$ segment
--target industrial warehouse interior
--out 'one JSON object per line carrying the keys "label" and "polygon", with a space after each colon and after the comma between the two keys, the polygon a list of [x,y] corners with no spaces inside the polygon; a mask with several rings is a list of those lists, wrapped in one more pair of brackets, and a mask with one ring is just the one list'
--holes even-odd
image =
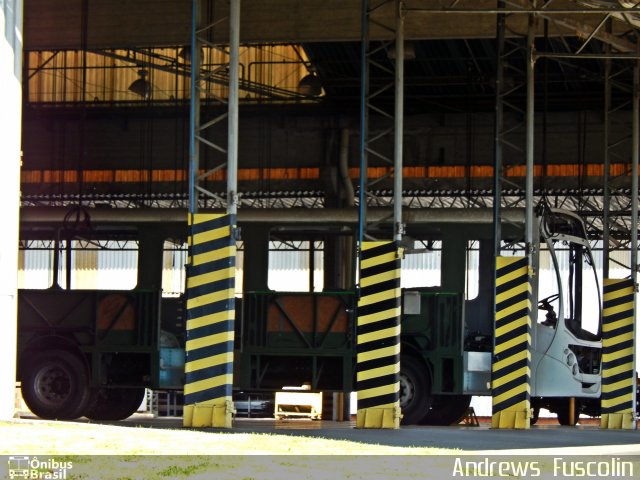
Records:
{"label": "industrial warehouse interior", "polygon": [[[638,269],[638,165],[640,157],[640,2],[629,0],[36,0],[0,0],[0,80],[3,219],[0,297],[8,332],[0,337],[0,451],[9,478],[73,478],[156,478],[222,475],[267,478],[335,471],[405,476],[563,476],[635,477],[640,470],[637,315]],[[418,455],[415,461],[362,465],[349,457]],[[293,471],[280,456],[300,456]],[[268,465],[245,458],[255,454],[268,456]],[[153,464],[153,455],[167,456],[165,463]]]}

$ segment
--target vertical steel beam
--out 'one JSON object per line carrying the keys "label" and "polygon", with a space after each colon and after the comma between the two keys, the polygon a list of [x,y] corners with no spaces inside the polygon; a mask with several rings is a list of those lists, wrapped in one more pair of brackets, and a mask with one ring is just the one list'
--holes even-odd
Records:
{"label": "vertical steel beam", "polygon": [[[360,110],[361,135],[360,139],[359,216],[359,241],[376,240],[373,230],[376,225],[368,219],[367,208],[372,203],[378,206],[390,206],[393,202],[393,213],[381,221],[394,220],[394,239],[399,240],[404,230],[402,223],[402,142],[404,87],[404,4],[402,0],[382,0],[372,7],[369,0],[363,0],[361,6],[362,10],[361,25],[361,77]],[[372,17],[378,10],[395,7],[396,14],[394,25],[386,25]],[[387,40],[372,42],[370,38],[371,24],[393,35],[393,41]],[[393,175],[393,196],[390,198],[379,196],[377,190],[389,187],[379,186],[385,181],[389,181]],[[374,167],[383,167],[386,171],[382,178],[368,179],[369,166],[375,162]],[[394,104],[392,109],[390,103],[389,92],[394,93]],[[389,151],[389,144],[393,138],[393,155]],[[375,131],[371,131],[373,120]]]}
{"label": "vertical steel beam", "polygon": [[[497,24],[496,39],[497,47],[496,52],[495,113],[494,146],[493,213],[494,259],[500,255],[501,223],[500,217],[501,197],[501,175],[503,160],[503,143],[502,136],[504,128],[504,107],[503,103],[504,67],[505,41],[505,14],[499,13],[496,20]],[[498,8],[505,9],[505,4],[503,0],[498,0]]]}
{"label": "vertical steel beam", "polygon": [[359,157],[359,196],[358,239],[358,249],[362,245],[364,238],[365,227],[367,212],[367,204],[366,195],[367,183],[368,155],[366,142],[368,135],[368,117],[367,104],[369,93],[369,64],[368,60],[369,48],[369,0],[362,0],[361,5],[361,50],[360,54],[361,64],[360,93],[360,134]]}
{"label": "vertical steel beam", "polygon": [[[533,192],[532,179],[525,180],[525,185],[516,185],[514,177],[507,179],[510,167],[522,167],[533,161],[533,148],[530,153],[527,148],[533,144],[532,136],[533,118],[533,105],[529,108],[528,101],[533,99],[533,55],[532,48],[535,31],[531,25],[526,37],[507,37],[507,13],[498,13],[496,19],[496,89],[495,106],[493,207],[494,225],[494,253],[497,258],[500,248],[499,244],[501,236],[500,210],[505,201],[502,197],[503,184],[507,183],[521,190]],[[506,10],[506,1],[497,0],[498,11]]]}
{"label": "vertical steel beam", "polygon": [[[605,59],[604,98],[604,129],[603,133],[604,151],[603,188],[603,222],[602,231],[603,253],[603,278],[609,278],[609,255],[610,243],[609,238],[610,228],[610,193],[609,189],[610,177],[610,166],[611,162],[610,155],[610,125],[611,95],[611,59]],[[610,46],[606,45],[605,49],[610,51]]]}
{"label": "vertical steel beam", "polygon": [[[396,13],[395,27],[384,27],[394,33],[395,44],[383,41],[379,47],[373,48],[369,36],[372,11],[368,0],[362,0],[361,95],[361,120],[359,216],[359,264],[360,278],[358,292],[357,343],[358,347],[357,363],[358,405],[357,428],[399,428],[400,412],[399,403],[400,381],[400,254],[399,243],[404,232],[402,221],[402,185],[404,66],[404,33],[403,2],[399,0],[383,1],[376,8],[393,3]],[[374,241],[367,216],[367,202],[376,195],[368,176],[368,164],[371,157],[385,165],[393,166],[393,241]],[[388,74],[393,74],[393,84],[376,85],[375,92],[370,88],[372,67],[384,82]],[[393,135],[393,159],[389,159],[379,141]],[[369,111],[377,113],[380,124],[375,135],[370,134]],[[394,110],[388,113],[384,94],[394,86]],[[393,65],[386,65],[393,53]],[[388,120],[393,120],[393,125],[387,126]],[[386,53],[387,59],[382,58],[382,53]]]}
{"label": "vertical steel beam", "polygon": [[[229,45],[227,70],[229,74],[228,99],[217,98],[227,111],[205,122],[202,118],[202,90],[207,88],[211,83],[212,70],[221,71],[225,68],[218,65],[213,66],[204,62],[203,53],[217,47],[208,38],[217,22],[212,24],[205,24],[202,17],[206,5],[213,9],[213,4],[204,0],[193,0],[191,47],[191,83],[189,165],[189,210],[191,214],[197,213],[199,208],[210,200],[225,206],[229,214],[235,215],[238,203],[237,182],[237,168],[239,75],[239,50],[240,0],[229,1]],[[206,189],[205,182],[208,177],[222,168],[227,169],[227,190],[225,199]],[[223,120],[227,120],[227,138],[226,145],[219,145],[206,136],[208,132],[223,125]],[[201,164],[201,148],[208,148],[212,155],[212,162],[219,162],[212,167]]]}
{"label": "vertical steel beam", "polygon": [[[497,13],[497,37],[494,165],[494,203],[493,207],[495,268],[493,279],[495,332],[492,362],[492,398],[493,408],[492,427],[497,428],[529,428],[530,388],[531,304],[531,279],[528,272],[532,261],[533,245],[533,186],[534,152],[534,59],[535,17],[530,13],[526,39],[506,39],[506,14]],[[501,223],[502,189],[504,170],[506,146],[516,152],[516,161],[511,163],[525,164],[525,224],[524,239],[526,247],[526,258],[510,258],[500,257],[501,245]],[[524,126],[524,143],[512,134]],[[498,11],[506,9],[505,0],[497,0]],[[518,301],[517,316],[513,311],[516,297]],[[526,105],[522,106],[520,91],[524,94]],[[508,108],[510,114],[508,127],[505,112]],[[523,58],[519,55],[524,53],[524,67],[520,67]],[[518,341],[514,347],[516,337]]]}
{"label": "vertical steel beam", "polygon": [[[493,253],[494,262],[496,262],[500,254],[501,238],[501,173],[503,158],[503,153],[502,134],[504,126],[503,107],[503,100],[502,93],[504,78],[503,59],[504,55],[505,15],[502,13],[498,13],[496,21],[497,25],[496,38],[497,45],[496,64],[495,101],[494,161],[493,196],[493,244],[494,248]],[[497,268],[494,268],[492,273],[493,303],[493,319],[497,318],[498,309],[496,300],[498,293],[496,288],[498,279]],[[498,0],[498,8],[505,8],[504,0]],[[495,336],[494,334],[493,348],[495,349]]]}
{"label": "vertical steel beam", "polygon": [[638,168],[640,153],[640,66],[636,60],[633,70],[633,80],[632,133],[632,149],[631,188],[631,254],[631,277],[635,285],[637,285],[638,261],[638,192]]}
{"label": "vertical steel beam", "polygon": [[404,15],[402,11],[402,2],[397,0],[396,5],[395,77],[395,83],[394,150],[394,240],[400,242],[404,233],[404,226],[402,222],[403,163],[403,141],[404,99]]}
{"label": "vertical steel beam", "polygon": [[199,169],[199,161],[200,143],[197,139],[198,132],[200,131],[200,86],[201,42],[198,38],[197,32],[201,24],[201,0],[192,0],[191,50],[191,66],[190,89],[191,94],[190,103],[190,126],[189,149],[189,213],[194,214],[198,212],[198,194],[196,188]]}
{"label": "vertical steel beam", "polygon": [[[615,250],[623,250],[627,244],[622,240],[623,236],[630,240],[631,236],[631,228],[629,222],[622,219],[616,210],[620,210],[620,204],[616,202],[616,195],[614,189],[620,177],[628,175],[633,167],[634,135],[638,133],[634,131],[633,120],[629,123],[628,112],[633,112],[635,107],[633,103],[635,96],[633,82],[628,80],[634,75],[634,63],[620,59],[607,58],[605,62],[604,83],[604,131],[603,140],[604,144],[603,201],[603,223],[602,227],[603,247],[603,278],[609,278],[613,275],[620,276],[609,271],[617,263],[619,267],[627,268],[627,264],[622,264],[611,257],[611,252]],[[623,174],[612,170],[616,165],[629,163],[628,167]],[[610,44],[605,44],[605,54],[612,54],[612,48]],[[610,18],[607,25],[607,32],[613,31]],[[628,267],[631,275],[634,268],[632,262]],[[630,206],[625,208],[633,208],[633,201]]]}
{"label": "vertical steel beam", "polygon": [[[189,260],[187,270],[187,336],[185,374],[185,393],[184,426],[231,428],[234,410],[232,401],[234,324],[235,320],[235,278],[237,191],[239,91],[240,0],[230,0],[229,5],[229,81],[226,113],[206,122],[201,122],[201,87],[206,84],[209,72],[204,72],[200,62],[203,49],[213,44],[204,38],[214,25],[203,25],[201,19],[204,0],[193,0],[191,60],[192,64],[191,79],[189,205]],[[222,200],[202,186],[207,176],[223,166],[227,167],[226,215],[217,216],[198,214],[200,196]],[[223,163],[201,174],[199,157],[201,144],[227,156]],[[206,138],[204,133],[227,118],[227,146],[223,147]]]}
{"label": "vertical steel beam", "polygon": [[238,128],[239,106],[239,75],[240,21],[240,0],[231,0],[230,5],[230,46],[229,79],[228,118],[227,174],[227,213],[231,215],[236,215],[238,205],[237,182],[238,158]]}
{"label": "vertical steel beam", "polygon": [[[526,75],[526,168],[525,191],[525,242],[529,259],[529,265],[532,265],[532,250],[534,245],[533,232],[533,200],[534,156],[534,134],[535,126],[534,103],[534,71],[535,61],[534,57],[535,43],[535,16],[531,13],[528,17],[527,50]],[[536,5],[535,0],[532,1],[534,9]]]}
{"label": "vertical steel beam", "polygon": [[[631,278],[634,286],[633,301],[633,312],[637,313],[638,277],[638,200],[638,169],[640,157],[640,64],[637,60],[634,65],[633,74],[633,110],[632,133],[632,167],[631,194],[632,208],[631,231],[631,240],[630,244],[631,252]],[[638,413],[638,399],[634,394],[632,397],[633,401],[632,418],[636,418]],[[638,346],[638,334],[637,315],[633,318],[634,328],[634,345]],[[636,372],[638,364],[637,351],[634,351],[632,372]]]}

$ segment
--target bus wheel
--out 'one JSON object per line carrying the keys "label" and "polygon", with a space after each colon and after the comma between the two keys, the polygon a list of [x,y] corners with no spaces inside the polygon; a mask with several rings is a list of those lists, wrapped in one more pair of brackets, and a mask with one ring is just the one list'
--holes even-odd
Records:
{"label": "bus wheel", "polygon": [[414,358],[407,356],[401,357],[400,372],[400,405],[403,417],[401,423],[406,425],[415,424],[421,419],[430,408],[432,399],[431,394],[431,387],[428,372],[425,365]]}
{"label": "bus wheel", "polygon": [[573,422],[570,421],[570,408],[569,399],[559,399],[556,409],[557,418],[560,425],[567,426],[574,426],[578,423],[579,411],[578,406],[578,402],[576,401],[574,417]]}
{"label": "bus wheel", "polygon": [[145,388],[101,388],[92,390],[90,403],[84,414],[88,419],[103,421],[116,421],[126,419],[138,410],[144,398],[145,392]]}
{"label": "bus wheel", "polygon": [[532,415],[530,419],[530,425],[535,425],[539,419],[540,407],[536,406],[534,407],[532,407]]}
{"label": "bus wheel", "polygon": [[430,410],[420,422],[420,424],[427,425],[445,426],[458,424],[464,417],[467,411],[471,401],[471,395],[435,395]]}
{"label": "bus wheel", "polygon": [[69,420],[81,417],[89,399],[89,375],[86,366],[78,356],[70,352],[62,350],[52,350],[39,353],[34,353],[32,357],[25,360],[25,371],[22,377],[22,394],[26,404],[33,413],[39,417],[46,419],[54,419]]}

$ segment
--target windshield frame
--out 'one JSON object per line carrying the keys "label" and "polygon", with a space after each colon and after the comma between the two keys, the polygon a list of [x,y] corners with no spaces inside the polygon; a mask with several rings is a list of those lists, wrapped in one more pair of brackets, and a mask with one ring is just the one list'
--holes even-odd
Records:
{"label": "windshield frame", "polygon": [[[570,212],[553,209],[547,209],[541,220],[540,234],[551,256],[560,295],[559,300],[558,325],[563,325],[576,337],[583,340],[600,341],[602,334],[602,298],[601,289],[590,244],[587,238],[586,231],[584,224],[579,216]],[[582,294],[578,299],[576,275],[580,275],[580,286],[584,285],[583,279],[587,271],[591,272],[595,281],[598,304],[598,319],[597,330],[595,334],[582,328],[584,317],[582,305],[578,306],[577,301],[583,302]],[[563,282],[558,261],[556,244],[566,245],[571,255],[574,250],[581,250],[581,257],[579,261],[569,260],[569,280]],[[569,299],[571,303],[570,307],[573,318],[565,317],[565,299]],[[553,230],[555,225],[560,225],[560,231]],[[584,269],[585,262],[590,266],[588,270]],[[575,271],[579,265],[580,272]]]}

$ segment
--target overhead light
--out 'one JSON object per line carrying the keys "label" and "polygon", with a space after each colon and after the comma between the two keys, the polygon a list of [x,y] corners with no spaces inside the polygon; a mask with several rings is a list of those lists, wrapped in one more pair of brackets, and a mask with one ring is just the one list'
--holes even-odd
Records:
{"label": "overhead light", "polygon": [[317,76],[312,74],[308,74],[299,81],[298,87],[298,91],[301,95],[310,96],[317,96],[321,95],[322,91],[322,86],[320,80]]}
{"label": "overhead light", "polygon": [[141,68],[138,72],[139,78],[133,81],[128,89],[135,94],[141,97],[146,100],[150,98],[152,90],[152,86],[149,81],[145,78],[148,72]]}

